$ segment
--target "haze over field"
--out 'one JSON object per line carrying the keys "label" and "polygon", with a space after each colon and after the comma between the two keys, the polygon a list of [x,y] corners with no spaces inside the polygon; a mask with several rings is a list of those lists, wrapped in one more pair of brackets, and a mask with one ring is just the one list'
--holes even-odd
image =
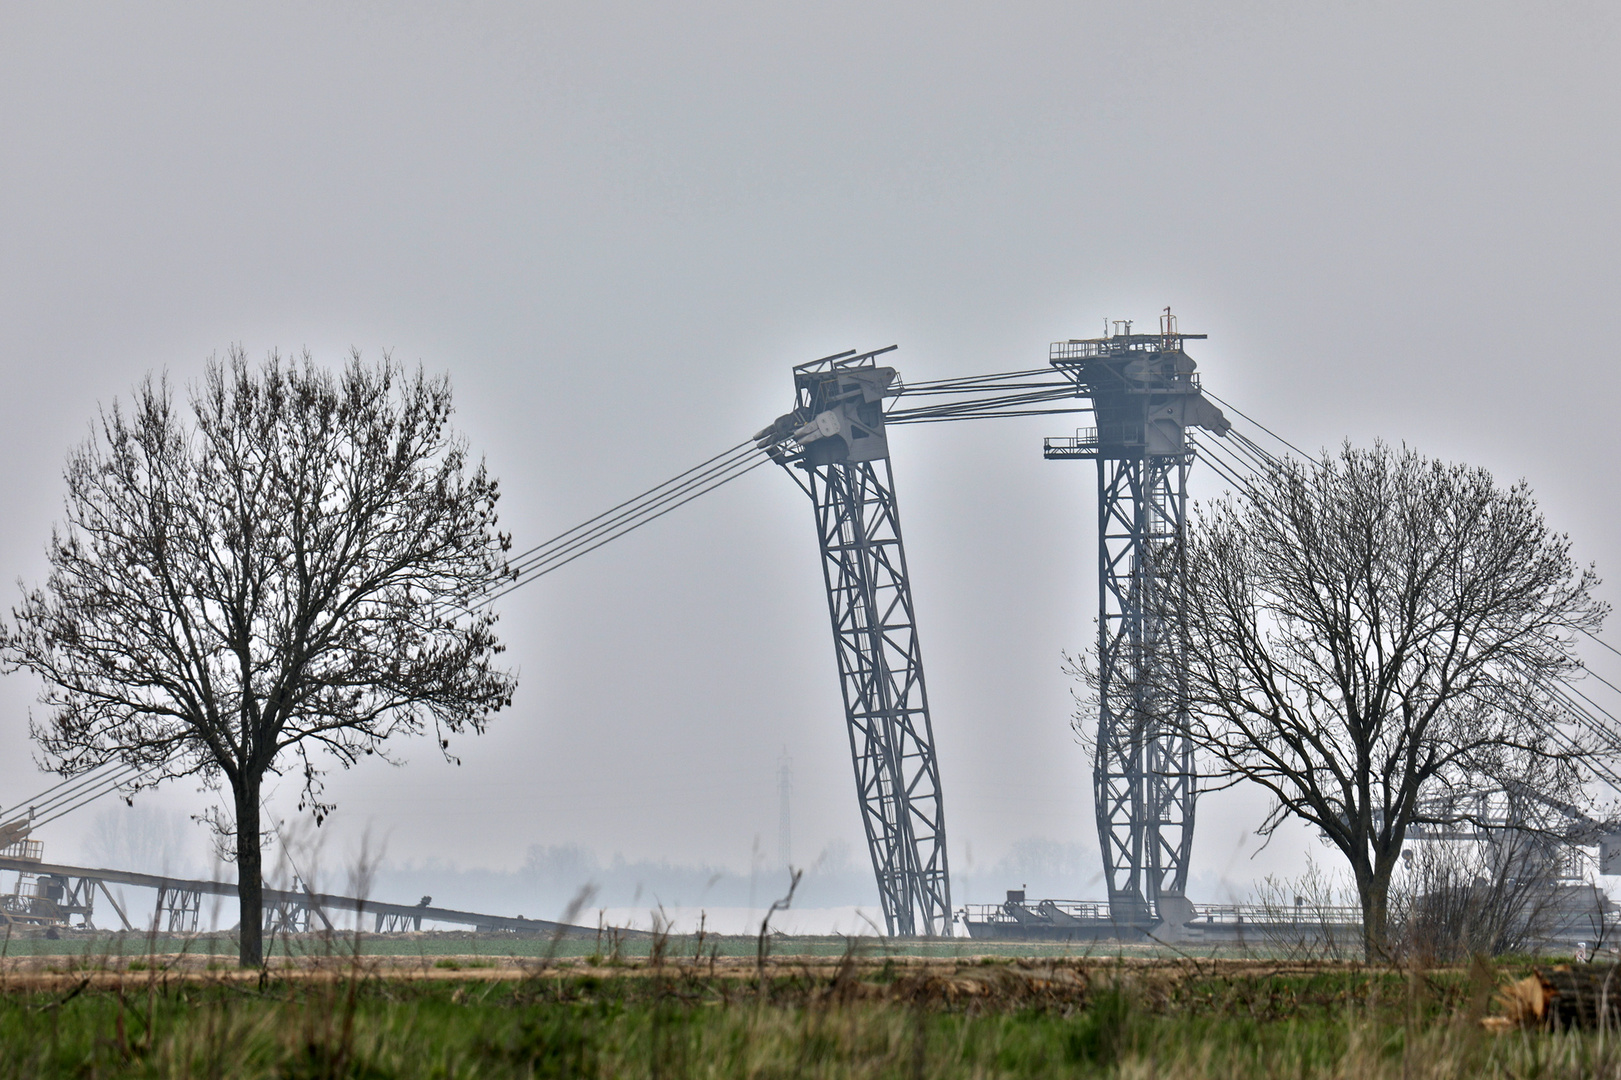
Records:
{"label": "haze over field", "polygon": [[[54,5],[9,10],[0,44],[0,455],[0,578],[38,582],[62,495],[61,462],[97,414],[152,368],[185,385],[232,343],[341,361],[350,346],[452,374],[461,425],[503,483],[503,521],[523,548],[740,441],[791,405],[790,364],[899,342],[893,362],[908,380],[1038,367],[1052,342],[1175,307],[1208,387],[1306,449],[1379,438],[1530,481],[1551,521],[1613,580],[1621,571],[1614,473],[1621,374],[1609,331],[1617,280],[1621,12],[1593,2],[1388,4],[637,5]],[[381,852],[398,890],[430,892],[431,867],[456,867],[503,908],[533,894],[537,916],[589,876],[643,904],[653,869],[609,881],[614,864],[723,874],[708,893],[744,908],[743,883],[777,868],[777,758],[792,754],[794,861],[825,867],[826,907],[877,903],[867,874],[809,507],[780,471],[764,468],[506,598],[501,627],[521,680],[516,704],[446,764],[427,741],[403,747],[405,768],[369,765],[330,781],[339,809],[321,832],[329,865]],[[1042,461],[1041,438],[1076,426],[1061,416],[906,428],[891,437],[942,770],[956,900],[986,901],[1021,883],[1077,897],[1099,894],[1089,763],[1067,726],[1073,707],[1060,653],[1089,647],[1096,604],[1092,466]],[[1243,895],[1260,875],[1298,872],[1317,839],[1290,827],[1257,856],[1263,799],[1240,790],[1201,802],[1193,872],[1199,900]],[[43,788],[26,735],[33,682],[0,678],[0,806]],[[53,859],[112,857],[88,812],[43,834]],[[211,797],[175,784],[136,802],[182,820]],[[183,825],[162,857],[208,867],[202,834]],[[287,782],[274,805],[291,818],[297,785]],[[580,851],[574,871],[544,853]]]}

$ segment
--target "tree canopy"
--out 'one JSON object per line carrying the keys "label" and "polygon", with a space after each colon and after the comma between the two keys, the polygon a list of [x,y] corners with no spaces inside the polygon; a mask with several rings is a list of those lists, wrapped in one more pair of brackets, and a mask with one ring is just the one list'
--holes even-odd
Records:
{"label": "tree canopy", "polygon": [[507,575],[508,538],[496,529],[497,484],[450,426],[452,395],[448,379],[353,355],[339,373],[275,355],[255,366],[234,349],[224,361],[212,361],[181,407],[165,377],[147,376],[126,406],[116,401],[67,461],[65,516],[47,546],[51,573],[43,587],[27,590],[0,635],[5,663],[40,676],[45,710],[32,727],[52,766],[69,775],[117,760],[154,767],[143,784],[189,775],[232,791],[223,819],[234,832],[241,902],[241,960],[261,963],[261,803],[263,777],[295,772],[317,821],[330,811],[321,777],[333,763],[346,768],[367,754],[388,756],[391,739],[432,730],[443,753],[452,732],[483,731],[489,715],[510,703],[516,678],[499,667],[494,613],[478,600]]}
{"label": "tree canopy", "polygon": [[1524,482],[1500,487],[1485,470],[1428,459],[1378,443],[1371,449],[1344,448],[1317,461],[1284,460],[1250,487],[1199,510],[1185,546],[1186,592],[1175,599],[1187,633],[1186,721],[1209,785],[1256,782],[1274,799],[1263,832],[1292,817],[1313,827],[1346,858],[1362,905],[1371,949],[1383,943],[1391,873],[1414,824],[1489,826],[1481,792],[1524,792],[1583,805],[1583,763],[1602,749],[1571,725],[1553,695],[1556,682],[1578,674],[1575,636],[1598,630],[1608,608],[1593,597],[1597,574],[1575,563],[1568,538],[1550,531]]}

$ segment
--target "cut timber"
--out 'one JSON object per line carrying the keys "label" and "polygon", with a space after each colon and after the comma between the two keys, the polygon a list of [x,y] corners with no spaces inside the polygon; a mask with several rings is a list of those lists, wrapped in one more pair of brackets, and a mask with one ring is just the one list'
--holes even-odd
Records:
{"label": "cut timber", "polygon": [[1503,987],[1497,995],[1504,1014],[1498,1023],[1488,1023],[1489,1027],[1504,1026],[1570,1028],[1597,1028],[1602,1021],[1607,1027],[1621,1025],[1621,965],[1582,965],[1562,965],[1549,969],[1533,969],[1532,975]]}

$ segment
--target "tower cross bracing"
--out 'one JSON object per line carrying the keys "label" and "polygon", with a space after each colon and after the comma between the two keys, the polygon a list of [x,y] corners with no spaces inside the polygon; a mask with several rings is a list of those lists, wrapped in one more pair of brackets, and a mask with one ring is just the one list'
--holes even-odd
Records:
{"label": "tower cross bracing", "polygon": [[812,501],[861,816],[887,930],[891,936],[949,936],[952,922],[944,811],[922,659],[889,458],[883,401],[895,395],[896,372],[874,361],[884,351],[857,356],[846,354],[794,367],[797,408],[757,436],[758,445],[791,472]]}
{"label": "tower cross bracing", "polygon": [[1192,743],[1187,736],[1186,641],[1182,612],[1185,596],[1186,479],[1195,454],[1186,428],[1203,427],[1224,435],[1230,425],[1218,409],[1203,397],[1193,363],[1182,342],[1205,335],[1180,334],[1168,310],[1157,334],[1120,333],[1110,337],[1054,343],[1049,362],[1074,380],[1078,393],[1091,399],[1097,426],[1069,439],[1047,439],[1044,453],[1049,459],[1094,460],[1097,468],[1099,638],[1095,657],[1097,716],[1093,782],[1096,821],[1113,923],[1124,930],[1144,930],[1170,915],[1168,904],[1183,905],[1194,829],[1196,787]]}

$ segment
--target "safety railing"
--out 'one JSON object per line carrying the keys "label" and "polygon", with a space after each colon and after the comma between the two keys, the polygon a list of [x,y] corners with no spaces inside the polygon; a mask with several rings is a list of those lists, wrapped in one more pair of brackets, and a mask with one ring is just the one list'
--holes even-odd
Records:
{"label": "safety railing", "polygon": [[[1282,925],[1320,926],[1325,925],[1360,925],[1362,917],[1360,908],[1353,906],[1304,904],[1294,905],[1234,904],[1213,904],[1195,903],[1193,917],[1186,925],[1196,928],[1201,926]],[[960,916],[971,922],[1012,925],[1043,924],[1060,925],[1068,921],[1105,922],[1111,917],[1107,901],[1049,900],[1010,901],[999,904],[967,904],[960,909]]]}
{"label": "safety railing", "polygon": [[43,861],[43,841],[24,839],[0,849],[0,857],[38,862]]}

